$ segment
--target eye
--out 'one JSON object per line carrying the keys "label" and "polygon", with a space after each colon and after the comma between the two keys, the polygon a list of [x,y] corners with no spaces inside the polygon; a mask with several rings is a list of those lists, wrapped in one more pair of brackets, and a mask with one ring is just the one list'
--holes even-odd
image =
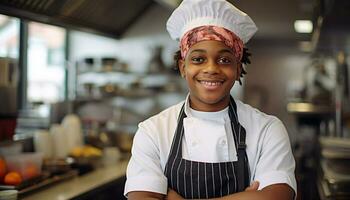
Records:
{"label": "eye", "polygon": [[232,62],[233,61],[229,58],[225,57],[222,57],[218,59],[218,63],[221,64],[231,64]]}
{"label": "eye", "polygon": [[203,57],[192,57],[191,60],[192,63],[197,64],[203,63],[205,60]]}

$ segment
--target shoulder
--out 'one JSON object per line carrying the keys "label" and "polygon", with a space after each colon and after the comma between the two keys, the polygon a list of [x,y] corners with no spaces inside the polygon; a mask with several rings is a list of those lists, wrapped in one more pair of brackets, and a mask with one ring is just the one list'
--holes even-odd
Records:
{"label": "shoulder", "polygon": [[276,142],[284,141],[289,143],[289,137],[286,129],[282,121],[275,116],[267,114],[254,108],[247,104],[245,104],[238,100],[235,100],[237,105],[237,112],[239,121],[246,130],[247,134],[247,143],[258,148],[262,148],[266,145]]}
{"label": "shoulder", "polygon": [[240,123],[244,126],[245,125],[250,125],[248,126],[256,125],[262,128],[262,127],[266,127],[276,123],[278,124],[282,124],[282,122],[275,116],[267,114],[249,105],[244,103],[239,100],[235,100],[237,107],[237,112]]}
{"label": "shoulder", "polygon": [[149,118],[139,124],[138,129],[135,135],[133,146],[135,148],[139,147],[143,151],[147,151],[153,156],[151,157],[156,157],[160,158],[160,162],[163,169],[165,166],[172,142],[176,127],[177,127],[177,121],[179,113],[184,102],[179,102],[181,103],[176,104]]}

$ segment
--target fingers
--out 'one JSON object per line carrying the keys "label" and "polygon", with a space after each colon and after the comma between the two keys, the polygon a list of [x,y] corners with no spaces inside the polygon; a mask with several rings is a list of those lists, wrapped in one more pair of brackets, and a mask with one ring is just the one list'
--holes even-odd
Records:
{"label": "fingers", "polygon": [[245,191],[254,191],[258,190],[259,186],[259,182],[257,181],[253,181],[255,182],[252,182],[250,186],[245,189]]}

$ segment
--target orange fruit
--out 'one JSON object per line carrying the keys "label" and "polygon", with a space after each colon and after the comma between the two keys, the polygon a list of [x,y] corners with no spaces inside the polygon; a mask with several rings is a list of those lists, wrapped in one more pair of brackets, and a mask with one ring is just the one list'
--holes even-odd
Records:
{"label": "orange fruit", "polygon": [[0,158],[0,179],[1,181],[2,177],[4,177],[6,173],[6,164],[4,159]]}
{"label": "orange fruit", "polygon": [[29,164],[25,169],[23,175],[26,179],[29,178],[31,178],[39,175],[39,172],[36,166],[32,164]]}
{"label": "orange fruit", "polygon": [[10,172],[6,174],[4,179],[4,183],[8,185],[16,185],[14,186],[18,185],[22,182],[22,178],[21,175],[17,172]]}

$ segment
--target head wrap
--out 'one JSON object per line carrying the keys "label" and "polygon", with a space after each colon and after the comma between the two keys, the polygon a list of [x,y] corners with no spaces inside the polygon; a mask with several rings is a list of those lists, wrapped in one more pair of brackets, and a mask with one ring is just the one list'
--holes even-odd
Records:
{"label": "head wrap", "polygon": [[184,34],[184,35],[181,39],[180,44],[181,56],[184,60],[190,48],[195,44],[202,41],[206,41],[211,40],[218,41],[222,42],[227,46],[233,51],[234,55],[237,59],[239,61],[241,60],[243,53],[243,41],[237,36],[232,32],[222,27],[215,26],[209,25],[211,26],[203,26],[197,27],[191,30]]}

